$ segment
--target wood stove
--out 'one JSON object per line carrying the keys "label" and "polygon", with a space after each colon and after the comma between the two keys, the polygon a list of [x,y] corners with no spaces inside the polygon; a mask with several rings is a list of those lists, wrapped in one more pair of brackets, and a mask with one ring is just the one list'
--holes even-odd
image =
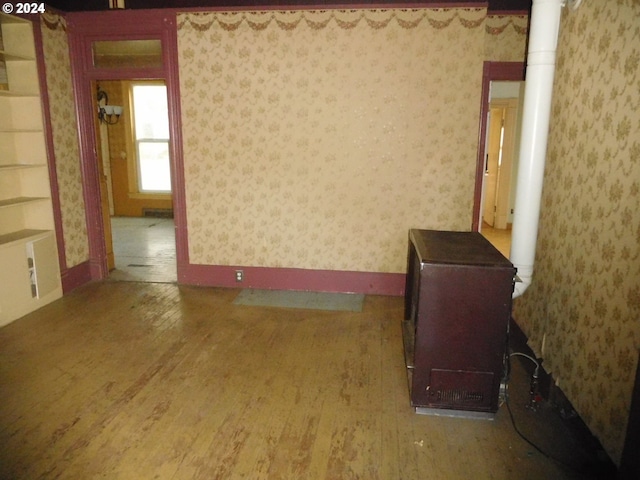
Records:
{"label": "wood stove", "polygon": [[513,265],[478,232],[458,232],[427,230],[410,230],[405,295],[405,320],[402,324],[411,402],[417,413],[492,418],[498,408],[500,386],[503,375],[513,291],[516,270]]}

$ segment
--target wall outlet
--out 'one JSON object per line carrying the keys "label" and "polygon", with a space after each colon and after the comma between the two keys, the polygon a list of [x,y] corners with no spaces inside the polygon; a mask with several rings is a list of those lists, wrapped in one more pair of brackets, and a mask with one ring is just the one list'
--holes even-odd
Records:
{"label": "wall outlet", "polygon": [[502,405],[507,399],[507,385],[506,380],[502,380],[500,384],[499,393],[499,404]]}
{"label": "wall outlet", "polygon": [[243,282],[244,274],[243,275],[243,270],[237,270],[235,271],[236,277],[236,282]]}

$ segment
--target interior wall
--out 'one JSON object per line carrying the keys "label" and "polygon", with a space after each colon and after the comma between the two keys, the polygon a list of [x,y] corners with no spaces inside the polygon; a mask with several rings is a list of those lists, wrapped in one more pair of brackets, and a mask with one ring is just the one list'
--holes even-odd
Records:
{"label": "interior wall", "polygon": [[278,12],[192,13],[178,15],[178,38],[190,262],[195,263],[404,273],[406,265],[406,236],[409,228],[470,230],[482,75],[485,9],[422,9],[418,10],[338,10]]}
{"label": "interior wall", "polygon": [[58,15],[44,14],[41,17],[41,26],[52,131],[58,186],[64,242],[59,248],[64,248],[68,269],[89,260],[89,251],[83,191],[81,165],[79,155],[79,146],[74,97],[71,78],[70,60],[65,18]]}
{"label": "interior wall", "polygon": [[640,140],[637,135],[640,118],[640,34],[636,24],[640,14],[640,4],[631,1],[615,2],[595,0],[584,3],[575,11],[564,9],[557,55],[557,63],[535,270],[532,285],[526,293],[515,301],[515,319],[529,337],[530,345],[544,360],[544,367],[552,373],[563,391],[615,462],[620,460],[640,344],[640,163]]}
{"label": "interior wall", "polygon": [[515,62],[522,62],[526,58],[526,54],[528,25],[528,15],[488,15],[486,22],[486,32],[484,54],[484,59],[488,61]]}
{"label": "interior wall", "polygon": [[[245,264],[404,272],[406,229],[413,227],[469,230],[482,59],[490,52],[488,60],[521,60],[526,40],[526,16],[486,16],[486,9],[432,9],[405,11],[292,11],[278,14],[222,13],[180,14],[180,57],[184,132],[189,139],[184,151],[187,181],[190,255],[192,263]],[[59,183],[67,267],[89,261],[87,233],[66,27],[64,17],[46,13],[42,23]]]}

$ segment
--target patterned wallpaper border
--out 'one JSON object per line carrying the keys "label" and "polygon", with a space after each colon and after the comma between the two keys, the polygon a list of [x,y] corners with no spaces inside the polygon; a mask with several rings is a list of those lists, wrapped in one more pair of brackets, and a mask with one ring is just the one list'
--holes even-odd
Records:
{"label": "patterned wallpaper border", "polygon": [[[484,23],[486,16],[486,8],[469,8],[465,9],[396,9],[392,10],[382,9],[364,10],[360,9],[340,10],[256,11],[200,12],[185,14],[177,25],[179,30],[187,26],[199,31],[206,31],[216,23],[225,31],[235,31],[245,22],[252,30],[259,31],[264,30],[274,23],[283,30],[290,31],[295,29],[302,24],[314,30],[321,30],[325,28],[333,21],[340,28],[346,30],[354,29],[363,21],[370,27],[377,30],[386,28],[394,19],[401,28],[408,29],[416,28],[425,21],[433,28],[440,30],[445,29],[456,20],[465,28],[470,29],[478,28]],[[417,18],[415,13],[421,13]]]}
{"label": "patterned wallpaper border", "polygon": [[50,30],[55,30],[59,29],[66,32],[67,30],[67,26],[65,18],[61,15],[49,13],[44,13],[41,15],[42,23]]}
{"label": "patterned wallpaper border", "polygon": [[502,35],[508,27],[512,27],[515,32],[520,35],[528,35],[528,16],[494,16],[488,15],[488,23],[485,28],[487,34],[492,35]]}
{"label": "patterned wallpaper border", "polygon": [[[425,20],[435,29],[444,29],[457,18],[465,28],[477,28],[485,19],[469,19],[461,17],[460,12],[484,12],[484,9],[455,9],[448,19],[438,18],[451,13],[453,9],[425,9],[421,18],[410,20],[401,17],[403,13],[414,13],[419,9],[383,10],[312,10],[314,14],[327,12],[327,18],[321,21],[314,21],[303,11],[286,11],[220,12],[214,19],[210,19],[210,12],[198,12],[190,14],[178,25],[178,30],[188,24],[196,30],[207,30],[217,21],[223,29],[231,31],[236,29],[245,21],[253,30],[264,30],[274,21],[282,30],[291,30],[298,27],[303,20],[310,29],[324,29],[332,19],[343,29],[354,29],[363,19],[371,28],[378,29],[385,28],[393,19],[403,28],[415,28]],[[485,30],[488,35],[502,35],[510,26],[518,35],[526,35],[528,31],[528,15],[488,15]],[[42,15],[42,23],[49,29],[67,31],[66,19],[61,15],[47,12]],[[346,20],[356,14],[356,19]],[[255,20],[262,17],[262,21]]]}

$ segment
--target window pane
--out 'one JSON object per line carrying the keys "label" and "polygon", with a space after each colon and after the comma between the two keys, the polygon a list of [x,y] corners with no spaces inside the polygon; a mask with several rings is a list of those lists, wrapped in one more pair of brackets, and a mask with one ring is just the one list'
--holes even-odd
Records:
{"label": "window pane", "polygon": [[141,191],[164,192],[171,192],[171,184],[169,154],[168,142],[148,142],[140,141],[138,144],[138,156],[140,168],[140,185]]}
{"label": "window pane", "polygon": [[106,41],[96,41],[92,42],[93,63],[95,67],[102,68],[131,68],[162,67],[163,63],[162,58],[162,51],[161,40],[157,39],[150,40],[128,40]]}
{"label": "window pane", "polygon": [[133,98],[135,117],[135,134],[137,139],[168,139],[169,135],[168,112],[166,86],[162,85],[135,85],[133,88]]}

